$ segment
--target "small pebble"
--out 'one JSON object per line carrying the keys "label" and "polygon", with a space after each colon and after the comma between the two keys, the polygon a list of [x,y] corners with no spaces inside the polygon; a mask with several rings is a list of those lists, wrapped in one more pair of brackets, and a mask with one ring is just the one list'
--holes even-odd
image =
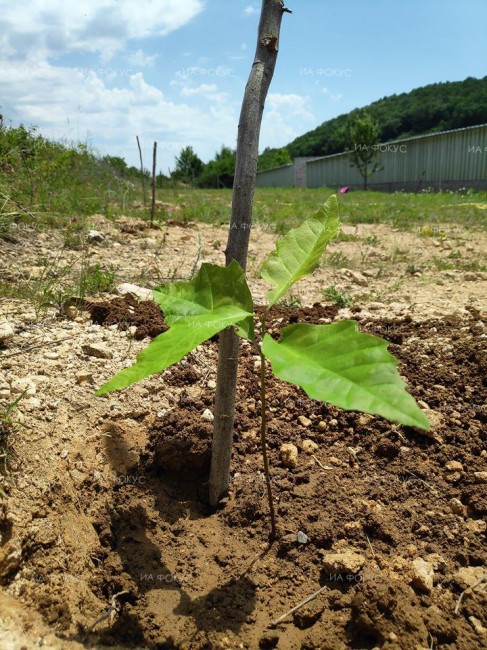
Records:
{"label": "small pebble", "polygon": [[211,410],[207,408],[207,409],[204,410],[201,417],[202,417],[202,419],[206,421],[211,422],[214,420],[214,415]]}
{"label": "small pebble", "polygon": [[312,454],[316,452],[319,448],[318,444],[310,439],[307,439],[302,442],[302,449],[304,453],[308,454]]}
{"label": "small pebble", "polygon": [[290,443],[285,443],[281,445],[280,452],[280,457],[282,462],[285,467],[292,469],[297,467],[298,461],[298,449],[294,444]]}
{"label": "small pebble", "polygon": [[308,541],[308,536],[304,533],[301,531],[300,530],[297,534],[297,542],[301,544],[306,544]]}

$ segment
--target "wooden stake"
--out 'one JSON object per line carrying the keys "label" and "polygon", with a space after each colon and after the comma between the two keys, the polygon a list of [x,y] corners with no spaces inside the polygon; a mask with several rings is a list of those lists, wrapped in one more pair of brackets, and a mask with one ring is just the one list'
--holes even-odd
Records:
{"label": "wooden stake", "polygon": [[[245,271],[246,267],[257,166],[260,130],[265,101],[274,71],[277,58],[281,21],[285,9],[283,0],[263,0],[255,56],[245,91],[239,120],[231,221],[225,254],[227,265],[236,260]],[[217,381],[209,490],[209,503],[216,508],[221,498],[228,492],[235,411],[235,403],[239,348],[239,340],[232,327],[220,332]]]}

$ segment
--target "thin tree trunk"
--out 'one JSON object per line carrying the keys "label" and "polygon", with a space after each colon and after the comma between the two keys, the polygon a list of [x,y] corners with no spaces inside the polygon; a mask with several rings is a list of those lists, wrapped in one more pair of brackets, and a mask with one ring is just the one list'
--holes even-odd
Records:
{"label": "thin tree trunk", "polygon": [[139,153],[140,162],[141,174],[141,180],[142,184],[143,196],[144,208],[147,204],[146,195],[144,174],[143,161],[141,147],[138,135],[136,137]]}
{"label": "thin tree trunk", "polygon": [[[225,251],[227,264],[235,259],[245,271],[246,267],[257,166],[260,129],[265,100],[274,71],[277,58],[281,21],[284,12],[292,13],[285,8],[283,0],[263,0],[259,26],[256,53],[245,91],[239,122],[231,220],[227,246]],[[220,333],[217,382],[209,491],[210,505],[215,507],[228,490],[233,433],[239,346],[239,340],[232,327]]]}
{"label": "thin tree trunk", "polygon": [[156,171],[157,149],[157,141],[154,141],[153,148],[153,155],[152,178],[152,197],[150,219],[150,223],[153,227],[155,211],[156,189]]}

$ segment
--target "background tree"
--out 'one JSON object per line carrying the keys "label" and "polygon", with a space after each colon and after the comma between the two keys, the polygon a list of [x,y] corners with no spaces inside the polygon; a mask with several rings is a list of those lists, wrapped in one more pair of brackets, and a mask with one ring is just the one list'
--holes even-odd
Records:
{"label": "background tree", "polygon": [[[448,130],[483,124],[487,122],[487,76],[481,79],[470,77],[462,81],[430,84],[405,93],[390,96],[377,100],[363,108],[380,126],[379,142],[386,142],[399,139],[405,139],[411,136]],[[322,156],[345,152],[346,147],[348,122],[357,118],[361,114],[361,109],[355,109],[349,113],[340,115],[323,123],[316,128],[300,136],[286,146],[292,157],[305,156]]]}
{"label": "background tree", "polygon": [[260,171],[292,163],[292,158],[287,148],[285,147],[274,149],[268,147],[259,155],[258,164],[258,170]]}
{"label": "background tree", "polygon": [[367,190],[368,179],[372,174],[384,168],[377,161],[378,151],[376,145],[379,145],[380,129],[378,124],[368,113],[363,113],[354,121],[349,123],[348,128],[348,146],[351,150],[349,156],[352,168],[356,166],[363,179],[363,189]]}
{"label": "background tree", "polygon": [[220,151],[216,152],[214,158],[205,165],[201,174],[198,180],[198,184],[203,187],[220,188],[232,188],[233,184],[235,171],[236,151],[222,144]]}
{"label": "background tree", "polygon": [[202,172],[203,167],[203,163],[190,145],[181,150],[180,154],[175,158],[176,166],[176,170],[175,174],[176,178],[187,181],[194,185],[196,184],[196,180]]}

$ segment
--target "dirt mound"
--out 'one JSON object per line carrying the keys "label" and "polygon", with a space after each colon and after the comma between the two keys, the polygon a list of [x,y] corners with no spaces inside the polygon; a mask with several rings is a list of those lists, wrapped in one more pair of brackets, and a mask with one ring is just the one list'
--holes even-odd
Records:
{"label": "dirt mound", "polygon": [[147,336],[153,338],[168,329],[164,321],[164,316],[160,308],[152,301],[138,301],[132,294],[127,294],[121,297],[106,301],[99,301],[87,300],[86,305],[93,323],[106,326],[117,325],[120,330],[127,330],[130,326],[135,326],[134,338],[139,341]]}
{"label": "dirt mound", "polygon": [[[120,394],[95,402],[82,396],[76,410],[53,421],[62,446],[50,455],[56,462],[34,486],[14,481],[8,489],[9,498],[23,505],[9,526],[0,567],[9,567],[3,578],[7,591],[38,612],[70,649],[83,639],[96,648],[112,645],[152,649],[269,648],[344,650],[351,648],[477,650],[485,647],[487,590],[466,591],[457,616],[453,613],[461,592],[485,573],[487,558],[484,541],[487,490],[484,478],[487,467],[485,321],[477,311],[419,322],[410,317],[376,319],[356,309],[361,329],[388,339],[412,394],[421,402],[434,426],[429,435],[370,416],[346,411],[309,399],[302,390],[269,376],[269,447],[280,540],[265,554],[269,517],[258,438],[260,405],[255,365],[256,349],[242,342],[230,495],[225,507],[214,515],[207,510],[206,489],[212,424],[203,415],[213,405],[216,343],[209,341],[178,365]],[[148,327],[154,315],[162,319],[159,309],[126,295],[96,310],[95,322],[110,325]],[[321,322],[334,318],[337,309],[317,304],[310,309],[274,309],[269,324],[273,333],[292,322]],[[53,422],[40,423],[32,452],[46,457]],[[293,442],[299,449],[298,465],[293,470],[283,466],[278,453],[283,442]],[[271,622],[322,586],[321,595],[272,629]],[[330,572],[330,558],[345,557],[360,557],[360,568],[348,567],[345,560]],[[118,607],[93,626],[113,601]],[[70,446],[65,460],[61,448]]]}

